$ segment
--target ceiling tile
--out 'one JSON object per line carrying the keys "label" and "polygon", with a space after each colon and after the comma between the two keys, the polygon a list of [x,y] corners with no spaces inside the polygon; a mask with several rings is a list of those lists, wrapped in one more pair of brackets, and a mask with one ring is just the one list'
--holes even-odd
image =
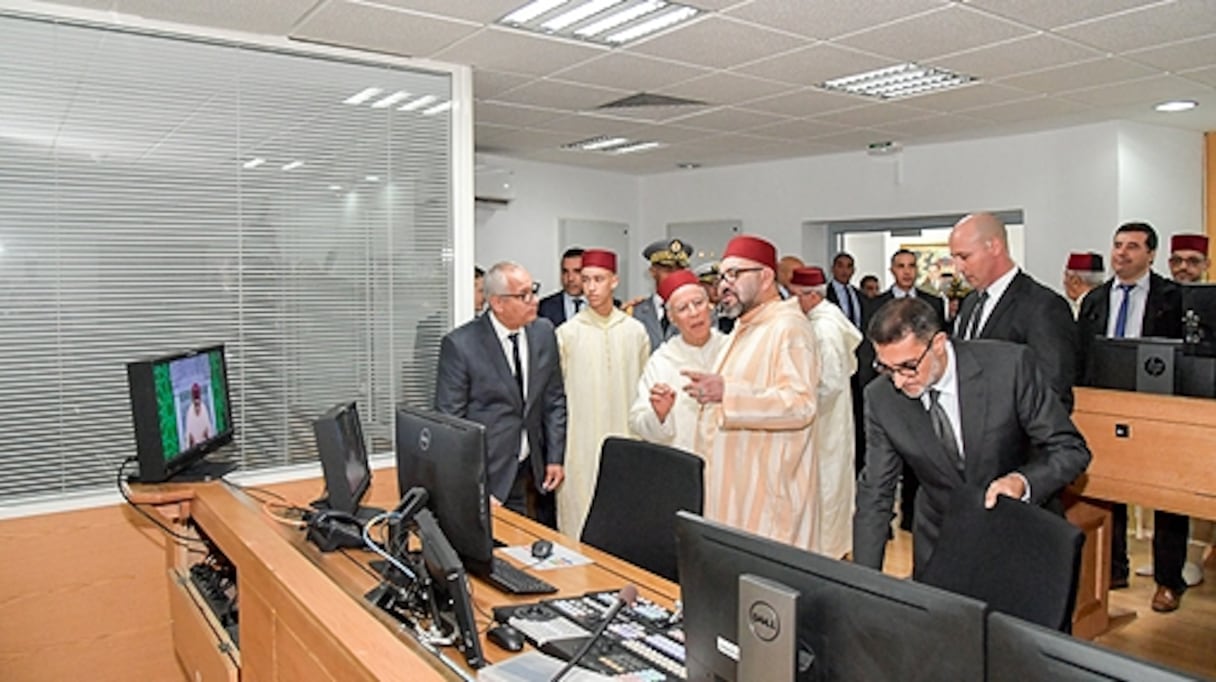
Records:
{"label": "ceiling tile", "polygon": [[909,119],[884,125],[884,129],[895,133],[903,140],[942,136],[967,131],[975,130],[989,125],[986,121],[976,118],[965,116],[944,114],[918,119]]}
{"label": "ceiling tile", "polygon": [[1046,34],[1038,34],[928,61],[928,65],[941,67],[985,79],[991,79],[1094,59],[1105,56],[1103,52]]}
{"label": "ceiling tile", "polygon": [[551,119],[557,118],[562,113],[546,109],[495,102],[479,101],[474,104],[474,113],[477,123],[489,123],[497,125],[502,125],[524,127],[537,125]]}
{"label": "ceiling tile", "polygon": [[944,6],[943,0],[867,0],[862,12],[855,0],[758,0],[725,11],[724,14],[773,28],[815,38],[828,39]]}
{"label": "ceiling tile", "polygon": [[[445,16],[485,24],[492,23],[524,4],[525,0],[477,0],[473,2],[462,2],[450,0],[361,0],[370,4],[377,4],[441,16]],[[162,2],[164,0],[147,0]]]}
{"label": "ceiling tile", "polygon": [[1216,32],[1216,0],[1184,0],[1179,2],[1160,3],[1136,10],[1066,27],[1056,32],[1062,35],[1113,52],[1122,52],[1200,36]]}
{"label": "ceiling tile", "polygon": [[[169,20],[174,22],[226,28],[249,32],[282,35],[289,33],[298,20],[315,4],[315,0],[276,0],[272,2],[250,2],[246,0],[212,0],[205,2],[166,3],[162,0],[119,0],[113,3],[118,12],[154,19]],[[84,3],[72,2],[78,5]]]}
{"label": "ceiling tile", "polygon": [[629,91],[594,87],[552,79],[538,79],[514,89],[496,98],[496,101],[507,102],[572,111],[591,110],[601,105],[629,95]]}
{"label": "ceiling tile", "polygon": [[1182,71],[1216,64],[1216,34],[1201,38],[1124,54],[1126,58],[1170,71]]}
{"label": "ceiling tile", "polygon": [[765,57],[775,52],[792,49],[806,42],[786,34],[725,19],[718,16],[710,16],[705,19],[626,48],[626,52],[644,54],[711,67],[724,68]]}
{"label": "ceiling tile", "polygon": [[784,117],[757,111],[751,111],[729,107],[722,107],[709,111],[678,119],[678,123],[682,126],[720,131],[740,131],[759,126],[782,121]]}
{"label": "ceiling tile", "polygon": [[557,117],[544,121],[543,129],[566,135],[585,138],[600,135],[623,135],[639,126],[633,121],[616,119],[581,113]]}
{"label": "ceiling tile", "polygon": [[877,142],[893,140],[896,136],[892,131],[886,130],[857,128],[841,133],[836,133],[812,138],[812,142],[836,146],[847,149],[865,150],[868,145]]}
{"label": "ceiling tile", "polygon": [[684,143],[713,135],[717,133],[700,129],[690,128],[675,124],[645,124],[641,125],[635,125],[628,130],[630,138],[657,140],[671,145]]}
{"label": "ceiling tile", "polygon": [[655,92],[675,83],[711,73],[709,69],[620,52],[613,52],[560,71],[553,75],[563,80],[583,83],[603,87],[619,88],[635,92]]}
{"label": "ceiling tile", "polygon": [[541,76],[547,75],[604,53],[606,49],[540,36],[535,36],[510,29],[491,27],[479,31],[468,40],[464,40],[432,55],[437,60],[469,65],[483,69]]}
{"label": "ceiling tile", "polygon": [[399,55],[424,57],[479,30],[469,24],[422,17],[380,7],[358,4],[344,0],[336,0],[325,5],[292,31],[290,37],[326,44],[365,49]]}
{"label": "ceiling tile", "polygon": [[1094,106],[1117,106],[1140,102],[1145,103],[1145,111],[1151,110],[1151,106],[1157,102],[1175,99],[1186,99],[1188,95],[1209,89],[1188,80],[1174,76],[1161,75],[1133,81],[1064,93],[1070,99]]}
{"label": "ceiling tile", "polygon": [[799,118],[801,119],[787,119],[781,122],[748,130],[748,134],[752,135],[789,140],[796,140],[845,131],[846,126],[817,119]]}
{"label": "ceiling tile", "polygon": [[970,6],[992,12],[1043,29],[1049,29],[1124,11],[1133,8],[1156,3],[1162,0],[967,0]]}
{"label": "ceiling tile", "polygon": [[1119,58],[1104,58],[1002,79],[1002,84],[1035,92],[1058,93],[1081,88],[1120,82],[1153,75],[1156,70]]}
{"label": "ceiling tile", "polygon": [[1209,67],[1188,71],[1179,75],[1189,80],[1207,84],[1216,88],[1216,66]]}
{"label": "ceiling tile", "polygon": [[694,112],[704,110],[704,106],[652,106],[618,107],[596,110],[596,114],[600,116],[632,121],[636,123],[645,122],[650,122],[654,123],[674,120]]}
{"label": "ceiling tile", "polygon": [[897,104],[889,103],[876,103],[818,116],[815,119],[855,127],[879,127],[888,123],[923,117],[926,112]]}
{"label": "ceiling tile", "polygon": [[794,117],[813,116],[827,112],[856,107],[870,101],[864,98],[833,93],[811,88],[807,88],[773,97],[747,102],[747,108]]}
{"label": "ceiling tile", "polygon": [[947,113],[1023,99],[1031,96],[1035,93],[999,84],[978,83],[972,85],[945,91],[907,98],[899,101],[908,106]]}
{"label": "ceiling tile", "polygon": [[869,71],[897,64],[899,60],[867,54],[826,43],[821,43],[740,67],[737,72],[798,85],[816,85],[833,78]]}
{"label": "ceiling tile", "polygon": [[473,93],[476,98],[483,99],[490,99],[502,93],[534,80],[533,77],[507,73],[483,70],[473,70]]}
{"label": "ceiling tile", "polygon": [[683,82],[663,89],[662,94],[704,101],[714,104],[738,104],[759,98],[768,97],[787,92],[791,89],[788,85],[727,72],[716,72],[709,75]]}
{"label": "ceiling tile", "polygon": [[509,150],[515,150],[549,148],[557,149],[562,145],[576,140],[562,134],[528,129],[496,130],[493,135],[487,135],[483,142],[480,129],[475,132],[475,144],[479,151],[486,151],[490,148]]}
{"label": "ceiling tile", "polygon": [[991,107],[974,109],[967,112],[967,116],[1000,123],[1007,123],[1049,118],[1077,113],[1088,109],[1085,105],[1057,97],[1043,96]]}
{"label": "ceiling tile", "polygon": [[889,56],[902,61],[918,61],[1031,34],[1030,30],[1009,22],[956,4],[943,9],[919,15],[906,20],[887,24],[842,38],[835,42],[870,52]]}

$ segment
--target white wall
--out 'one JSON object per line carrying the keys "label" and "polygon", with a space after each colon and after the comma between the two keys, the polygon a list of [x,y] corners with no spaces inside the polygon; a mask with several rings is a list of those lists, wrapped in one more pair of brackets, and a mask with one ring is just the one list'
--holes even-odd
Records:
{"label": "white wall", "polygon": [[[515,197],[506,207],[494,209],[478,208],[476,214],[474,251],[476,262],[485,269],[500,260],[514,260],[525,266],[536,280],[542,282],[542,293],[556,291],[560,285],[560,255],[568,245],[559,244],[559,222],[563,219],[605,220],[626,223],[631,227],[631,253],[617,256],[636,258],[634,272],[643,271],[640,252],[647,242],[638,239],[638,177],[629,175],[485,155],[478,155],[483,163],[510,170]],[[596,246],[592,244],[579,244],[584,247]]]}
{"label": "white wall", "polygon": [[1158,231],[1160,241],[1154,267],[1159,273],[1168,276],[1169,237],[1174,233],[1203,233],[1203,138],[1201,133],[1163,128],[1134,122],[1121,122],[1118,129],[1119,187],[1118,222],[1147,221]]}

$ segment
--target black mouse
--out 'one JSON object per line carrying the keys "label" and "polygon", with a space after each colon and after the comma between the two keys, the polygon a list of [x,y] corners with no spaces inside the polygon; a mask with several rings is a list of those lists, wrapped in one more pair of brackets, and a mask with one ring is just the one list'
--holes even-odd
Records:
{"label": "black mouse", "polygon": [[515,652],[519,651],[523,648],[524,642],[524,637],[520,631],[508,624],[500,624],[486,631],[488,640],[504,650]]}
{"label": "black mouse", "polygon": [[543,539],[537,539],[531,546],[531,555],[538,560],[542,560],[547,558],[552,554],[553,548],[553,544],[551,541]]}

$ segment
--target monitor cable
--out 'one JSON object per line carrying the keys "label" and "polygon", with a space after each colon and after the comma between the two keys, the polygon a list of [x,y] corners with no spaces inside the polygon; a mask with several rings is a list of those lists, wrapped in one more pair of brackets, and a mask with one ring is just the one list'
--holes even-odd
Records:
{"label": "monitor cable", "polygon": [[190,543],[206,545],[200,539],[182,534],[174,530],[143,508],[142,504],[134,502],[130,496],[123,475],[127,465],[137,461],[137,457],[131,456],[123,460],[118,469],[116,480],[117,488],[127,504],[173,539],[176,544],[183,545]]}

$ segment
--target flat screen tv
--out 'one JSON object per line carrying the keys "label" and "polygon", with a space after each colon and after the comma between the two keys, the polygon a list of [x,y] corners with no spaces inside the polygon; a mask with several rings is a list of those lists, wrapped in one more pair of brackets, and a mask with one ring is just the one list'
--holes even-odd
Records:
{"label": "flat screen tv", "polygon": [[197,466],[205,456],[232,441],[234,430],[224,345],[216,345],[160,357],[132,362],[127,365],[129,393],[140,473],[136,480],[146,483],[207,478],[225,473],[232,465],[209,468]]}

